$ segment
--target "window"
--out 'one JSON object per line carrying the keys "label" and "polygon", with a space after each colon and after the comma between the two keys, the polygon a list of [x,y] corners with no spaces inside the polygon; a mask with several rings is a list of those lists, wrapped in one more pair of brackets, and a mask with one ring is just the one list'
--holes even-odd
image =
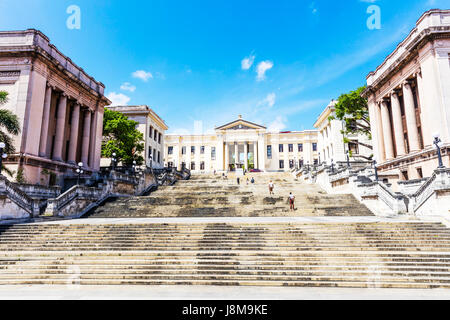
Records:
{"label": "window", "polygon": [[200,148],[201,151],[201,154],[205,154],[205,146],[201,146],[201,150]]}
{"label": "window", "polygon": [[148,158],[151,158],[152,156],[152,149],[150,146],[148,149]]}
{"label": "window", "polygon": [[298,152],[303,152],[303,144],[298,144]]}
{"label": "window", "polygon": [[267,147],[267,157],[268,159],[272,159],[272,147],[273,146],[269,145]]}
{"label": "window", "polygon": [[150,125],[149,138],[152,138],[153,136],[153,127],[151,126]]}
{"label": "window", "polygon": [[352,154],[357,155],[359,154],[359,146],[358,141],[350,141],[348,145],[349,149]]}
{"label": "window", "polygon": [[417,172],[420,179],[423,179],[423,173],[422,168],[417,168]]}
{"label": "window", "polygon": [[159,133],[158,142],[160,145],[161,143],[161,137],[162,137],[161,133]]}
{"label": "window", "polygon": [[157,156],[158,163],[161,163],[161,156],[159,155],[161,155],[159,150],[158,152],[158,158]]}
{"label": "window", "polygon": [[280,169],[284,169],[284,160],[280,160],[279,163],[279,167]]}
{"label": "window", "polygon": [[153,151],[153,161],[156,161],[157,157],[157,151],[155,148]]}
{"label": "window", "polygon": [[182,155],[186,155],[186,148],[184,145],[182,148]]}
{"label": "window", "polygon": [[173,154],[173,146],[169,146],[168,149],[168,154],[171,155]]}
{"label": "window", "polygon": [[407,171],[403,171],[402,173],[404,180],[408,181],[409,179],[408,172]]}
{"label": "window", "polygon": [[304,165],[304,160],[300,160],[299,162],[299,166],[301,169]]}
{"label": "window", "polygon": [[186,163],[184,162],[182,162],[182,169],[185,169],[186,167]]}
{"label": "window", "polygon": [[200,166],[200,170],[205,170],[205,162],[201,162]]}
{"label": "window", "polygon": [[280,153],[284,152],[284,145],[283,144],[279,144],[279,151]]}
{"label": "window", "polygon": [[192,146],[191,149],[191,155],[195,155],[195,146]]}
{"label": "window", "polygon": [[294,149],[293,144],[290,144],[288,145],[289,153],[292,153]]}
{"label": "window", "polygon": [[195,170],[195,162],[191,162],[191,170]]}
{"label": "window", "polygon": [[314,164],[316,167],[319,163],[318,159],[314,159]]}
{"label": "window", "polygon": [[154,131],[154,141],[157,141],[158,132],[155,130]]}
{"label": "window", "polygon": [[317,151],[317,143],[313,143],[312,145],[314,153],[315,152]]}
{"label": "window", "polygon": [[173,168],[174,166],[173,162],[168,162],[168,168]]}
{"label": "window", "polygon": [[289,168],[292,169],[293,169],[295,165],[294,160],[289,160]]}
{"label": "window", "polygon": [[211,160],[216,160],[216,149],[217,148],[213,147],[211,149]]}

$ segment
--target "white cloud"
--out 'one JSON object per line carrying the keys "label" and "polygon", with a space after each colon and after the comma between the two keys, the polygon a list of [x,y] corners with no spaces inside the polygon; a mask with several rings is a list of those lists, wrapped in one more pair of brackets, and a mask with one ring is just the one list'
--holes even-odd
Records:
{"label": "white cloud", "polygon": [[261,106],[271,108],[275,105],[276,99],[276,94],[274,93],[269,93],[266,98],[258,103],[258,106]]}
{"label": "white cloud", "polygon": [[253,64],[255,59],[255,57],[254,55],[250,55],[249,57],[244,58],[241,62],[241,66],[242,70],[249,70]]}
{"label": "white cloud", "polygon": [[262,81],[266,79],[266,72],[271,69],[273,68],[273,62],[269,61],[262,61],[264,62],[260,62],[257,67],[257,81]]}
{"label": "white cloud", "polygon": [[112,106],[126,106],[131,99],[131,98],[121,93],[119,93],[111,92],[111,93],[107,95],[107,98],[112,101],[111,107]]}
{"label": "white cloud", "polygon": [[135,79],[136,78],[140,79],[146,82],[150,79],[154,78],[151,72],[147,72],[143,70],[139,70],[134,72],[133,71],[132,75]]}
{"label": "white cloud", "polygon": [[286,123],[286,119],[281,116],[277,116],[275,120],[269,125],[268,130],[269,132],[274,133],[278,133],[285,129],[287,127]]}
{"label": "white cloud", "polygon": [[126,82],[121,85],[120,89],[125,91],[134,92],[136,89],[136,87],[130,83],[128,82]]}

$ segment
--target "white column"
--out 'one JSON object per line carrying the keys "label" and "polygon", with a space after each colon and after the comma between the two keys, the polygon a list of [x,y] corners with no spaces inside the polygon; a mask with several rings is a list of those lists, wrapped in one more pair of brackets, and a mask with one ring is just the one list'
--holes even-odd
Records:
{"label": "white column", "polygon": [[89,159],[88,157],[89,164],[89,168],[93,169],[94,167],[95,158],[96,152],[96,140],[98,120],[98,115],[99,113],[96,109],[91,116],[91,128],[90,132],[89,153]]}
{"label": "white column", "polygon": [[248,170],[248,142],[245,142],[244,145],[244,166],[245,170]]}
{"label": "white column", "polygon": [[46,157],[47,155],[47,145],[48,137],[49,123],[50,115],[51,103],[52,91],[52,87],[48,86],[46,89],[44,104],[41,133],[40,139],[40,143],[39,156],[42,157]]}
{"label": "white column", "polygon": [[72,164],[76,164],[76,154],[78,143],[78,134],[80,115],[80,106],[77,102],[74,106],[74,107],[72,115],[71,126],[69,152],[68,162]]}
{"label": "white column", "polygon": [[416,114],[414,102],[414,98],[410,82],[406,82],[403,84],[403,88],[405,107],[405,112],[407,128],[410,148],[410,152],[419,151],[420,149],[418,129],[417,128]]}
{"label": "white column", "polygon": [[378,138],[378,142],[379,156],[378,163],[383,163],[386,159],[385,149],[384,144],[384,137],[382,121],[381,112],[380,106],[376,105],[376,113],[375,111],[377,126]]}
{"label": "white column", "polygon": [[91,122],[91,114],[90,110],[86,110],[84,114],[84,124],[83,128],[82,145],[82,151],[81,162],[83,162],[84,167],[88,168],[90,140]]}
{"label": "white column", "polygon": [[381,110],[382,120],[384,139],[384,143],[386,155],[387,160],[391,160],[394,159],[394,153],[392,136],[392,132],[389,111],[388,106],[388,102],[384,99],[381,104]]}
{"label": "white column", "polygon": [[254,152],[253,150],[254,158],[254,167],[255,169],[259,169],[258,154],[259,150],[258,149],[258,143],[257,141],[253,143],[253,148]]}
{"label": "white column", "polygon": [[224,167],[224,142],[222,136],[217,137],[219,138],[216,144],[216,165],[215,167],[217,171],[227,170]]}
{"label": "white column", "polygon": [[397,156],[402,156],[406,154],[406,149],[404,139],[404,130],[402,120],[400,103],[399,98],[397,92],[393,91],[391,94],[391,103],[392,111],[393,125],[395,137],[396,144]]}
{"label": "white column", "polygon": [[263,133],[260,133],[259,136],[258,142],[257,142],[258,162],[258,169],[265,171],[266,167],[265,166],[265,162],[267,151],[267,146],[266,146],[264,137],[265,137]]}
{"label": "white column", "polygon": [[224,154],[225,159],[224,161],[225,171],[229,171],[229,163],[230,165],[229,158],[229,147],[228,143],[225,142],[225,156]]}
{"label": "white column", "polygon": [[235,147],[234,145],[235,149],[235,169],[237,169],[237,165],[239,162],[239,146],[237,142],[235,142]]}
{"label": "white column", "polygon": [[67,96],[63,93],[60,98],[58,109],[56,128],[56,133],[55,140],[53,148],[54,152],[53,153],[53,159],[57,161],[62,161],[62,154],[64,141],[65,125],[66,116],[67,102]]}

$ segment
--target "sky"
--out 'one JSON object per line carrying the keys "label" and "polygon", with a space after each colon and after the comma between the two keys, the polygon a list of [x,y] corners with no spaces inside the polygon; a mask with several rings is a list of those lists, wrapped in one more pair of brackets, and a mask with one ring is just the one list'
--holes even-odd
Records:
{"label": "sky", "polygon": [[450,0],[347,0],[337,1],[315,0],[185,0],[127,0],[0,0],[0,30],[21,30],[32,28],[42,31],[58,49],[97,80],[105,84],[107,97],[117,105],[149,105],[163,118],[173,134],[212,133],[214,128],[234,120],[241,114],[244,119],[266,126],[271,132],[306,130],[311,129],[320,114],[332,99],[364,85],[367,74],[381,64],[414,27],[416,22],[423,13],[431,8],[450,9]]}

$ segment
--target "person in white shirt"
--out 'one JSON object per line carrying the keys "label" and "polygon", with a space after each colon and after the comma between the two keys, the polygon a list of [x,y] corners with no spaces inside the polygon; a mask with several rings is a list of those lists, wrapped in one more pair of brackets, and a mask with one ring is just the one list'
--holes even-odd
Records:
{"label": "person in white shirt", "polygon": [[272,181],[270,181],[269,186],[269,191],[270,195],[274,195],[273,189],[274,191],[274,185]]}
{"label": "person in white shirt", "polygon": [[290,209],[291,211],[295,211],[295,197],[291,192],[289,198]]}

